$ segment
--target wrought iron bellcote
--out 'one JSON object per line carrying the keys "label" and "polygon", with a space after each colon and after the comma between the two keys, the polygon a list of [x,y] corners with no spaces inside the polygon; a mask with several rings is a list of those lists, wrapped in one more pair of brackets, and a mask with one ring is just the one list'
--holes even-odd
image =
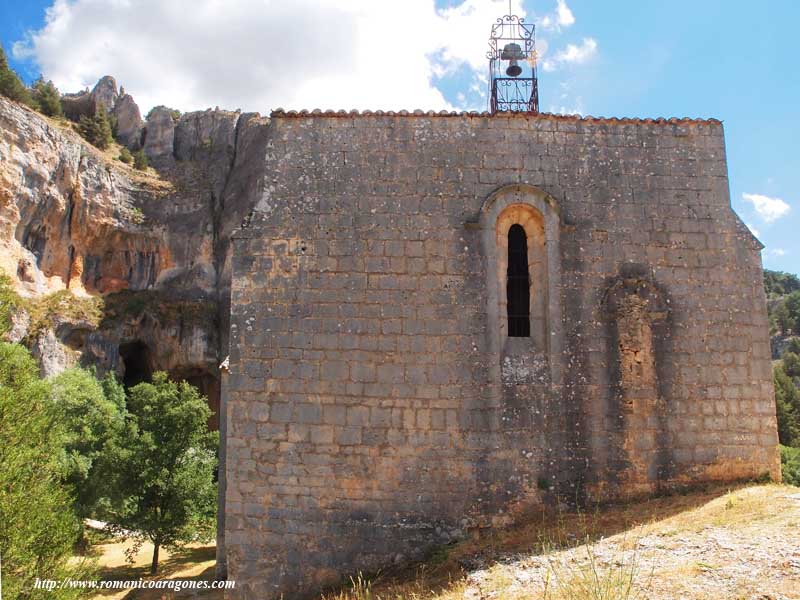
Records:
{"label": "wrought iron bellcote", "polygon": [[536,67],[537,56],[535,48],[535,26],[525,22],[524,18],[511,14],[499,18],[492,27],[487,55],[490,62],[489,93],[490,112],[521,112],[538,113],[539,109]]}

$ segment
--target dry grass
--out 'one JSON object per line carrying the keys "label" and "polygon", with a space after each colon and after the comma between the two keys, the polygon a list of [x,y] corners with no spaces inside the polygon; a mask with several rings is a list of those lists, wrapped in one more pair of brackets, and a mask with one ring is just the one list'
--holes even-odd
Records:
{"label": "dry grass", "polygon": [[524,526],[480,536],[450,548],[442,559],[404,571],[384,572],[370,579],[362,577],[340,591],[323,596],[324,600],[451,600],[457,598],[473,600],[639,600],[686,598],[800,598],[800,500],[791,498],[800,489],[787,486],[765,485],[731,489],[723,488],[650,500],[625,506],[612,506],[584,513],[532,515]]}
{"label": "dry grass", "polygon": [[[775,600],[800,599],[800,489],[776,484],[715,489],[655,499],[624,506],[609,506],[587,512],[554,514],[544,512],[530,515],[522,526],[502,531],[485,532],[461,543],[440,550],[426,562],[386,571],[375,576],[357,575],[341,588],[323,595],[321,600],[661,600],[688,599]],[[142,548],[133,567],[124,562],[124,544],[112,543],[99,546],[103,579],[146,579],[151,548]],[[209,579],[213,578],[213,547],[199,547],[164,560],[163,578]],[[159,597],[118,592],[97,598],[153,599]],[[176,597],[222,598],[221,592],[196,597],[185,591]]]}
{"label": "dry grass", "polygon": [[[133,564],[126,561],[126,551],[132,546],[132,542],[121,542],[117,540],[112,540],[92,547],[100,568],[99,579],[104,580],[130,581],[144,579],[209,580],[213,580],[215,564],[215,546],[192,544],[183,551],[173,554],[161,549],[159,574],[153,578],[149,574],[150,563],[152,556],[152,545],[146,542],[135,555]],[[155,600],[190,597],[206,600],[223,600],[223,591],[208,591],[202,592],[187,590],[176,594],[163,590],[106,590],[96,595],[95,599],[114,600]]]}

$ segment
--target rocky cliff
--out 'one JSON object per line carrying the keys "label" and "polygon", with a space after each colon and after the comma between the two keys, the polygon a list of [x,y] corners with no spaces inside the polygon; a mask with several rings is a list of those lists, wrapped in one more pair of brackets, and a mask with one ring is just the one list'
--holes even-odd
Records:
{"label": "rocky cliff", "polygon": [[261,167],[266,149],[268,120],[257,115],[214,110],[185,114],[176,121],[164,110],[153,110],[146,123],[141,123],[138,109],[129,94],[119,94],[112,78],[102,78],[95,90],[71,97],[64,105],[77,112],[99,104],[118,117],[117,140],[133,149],[141,143],[156,168],[143,175],[88,144],[65,123],[52,120],[0,97],[0,268],[11,277],[19,294],[34,301],[59,293],[59,298],[96,299],[99,309],[95,318],[69,316],[71,311],[55,309],[45,317],[16,316],[15,336],[28,344],[40,360],[44,374],[52,374],[72,364],[95,365],[100,372],[112,370],[130,384],[160,369],[199,385],[215,408],[218,400],[218,364],[226,353],[230,279],[229,236],[249,211],[261,182]]}

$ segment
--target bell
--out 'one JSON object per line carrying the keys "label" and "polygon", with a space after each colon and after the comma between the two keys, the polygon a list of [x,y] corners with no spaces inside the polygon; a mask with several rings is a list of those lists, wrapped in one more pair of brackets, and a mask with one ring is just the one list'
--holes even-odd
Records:
{"label": "bell", "polygon": [[519,45],[515,43],[510,43],[505,45],[501,54],[501,60],[505,60],[509,61],[509,66],[506,71],[506,74],[510,77],[517,77],[523,72],[517,61],[524,60],[526,57]]}
{"label": "bell", "polygon": [[522,72],[522,68],[518,64],[517,59],[511,59],[510,64],[505,73],[510,77],[518,77]]}

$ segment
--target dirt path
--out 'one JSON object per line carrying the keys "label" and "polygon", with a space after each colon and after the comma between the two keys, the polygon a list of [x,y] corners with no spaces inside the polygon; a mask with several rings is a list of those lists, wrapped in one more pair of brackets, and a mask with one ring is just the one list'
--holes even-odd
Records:
{"label": "dirt path", "polygon": [[[151,544],[145,543],[136,555],[134,564],[127,563],[125,551],[133,546],[131,542],[110,542],[94,546],[99,553],[97,557],[100,568],[99,579],[105,580],[128,581],[146,579],[213,580],[215,564],[215,547],[211,545],[191,545],[182,552],[172,554],[161,549],[159,573],[156,577],[150,577],[149,572],[153,549]],[[163,590],[109,590],[97,594],[94,598],[109,600],[156,600],[178,598],[197,598],[207,600],[222,599],[222,592],[185,590],[176,594]]]}

